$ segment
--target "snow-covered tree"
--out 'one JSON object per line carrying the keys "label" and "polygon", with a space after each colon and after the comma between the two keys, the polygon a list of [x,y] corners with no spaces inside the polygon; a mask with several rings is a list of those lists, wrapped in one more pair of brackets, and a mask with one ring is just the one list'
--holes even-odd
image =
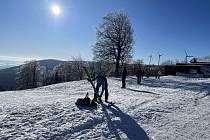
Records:
{"label": "snow-covered tree", "polygon": [[143,59],[138,59],[133,62],[136,66],[137,65],[138,68],[141,68],[144,64],[144,63]]}
{"label": "snow-covered tree", "polygon": [[40,82],[40,67],[39,63],[35,60],[31,60],[33,61],[28,61],[17,70],[16,77],[16,88],[19,89],[23,89],[34,88],[38,86]]}
{"label": "snow-covered tree", "polygon": [[72,66],[73,67],[71,62],[66,62],[62,65],[64,65],[64,71],[63,72],[65,79],[66,82],[73,81],[73,75],[72,77],[73,70]]}
{"label": "snow-covered tree", "polygon": [[54,84],[58,83],[65,82],[64,69],[64,65],[62,64],[55,66],[52,72],[52,76],[51,74],[52,78],[52,80]]}
{"label": "snow-covered tree", "polygon": [[175,62],[172,60],[165,60],[167,61],[163,61],[162,64],[163,65],[175,65]]}
{"label": "snow-covered tree", "polygon": [[44,82],[45,84],[43,85],[48,85],[56,83],[55,82],[55,74],[53,70],[47,70],[45,77],[44,75],[45,79]]}
{"label": "snow-covered tree", "polygon": [[106,61],[97,61],[96,63],[95,61],[95,66],[94,70],[98,75],[100,72],[101,75],[110,76],[112,72],[113,68],[113,64]]}
{"label": "snow-covered tree", "polygon": [[77,56],[79,57],[72,57],[74,61],[73,60],[72,66],[73,64],[73,74],[76,78],[80,78],[76,80],[80,80],[84,79],[84,73],[83,69],[84,65],[84,61],[82,60],[81,56]]}
{"label": "snow-covered tree", "polygon": [[57,83],[64,82],[80,80],[84,79],[84,71],[83,73],[84,61],[80,58],[82,57],[73,57],[73,60],[75,61],[68,61],[59,65],[55,66],[52,72],[53,74],[54,80],[53,80],[54,82],[52,83]]}
{"label": "snow-covered tree", "polygon": [[103,18],[103,22],[97,29],[97,34],[96,32],[97,38],[96,42],[93,46],[93,50],[94,60],[101,60],[113,62],[117,65],[116,66],[115,72],[118,77],[119,73],[120,64],[123,64],[131,59],[134,42],[133,35],[133,31],[130,20],[127,14],[123,12],[115,12],[113,13],[109,13]]}
{"label": "snow-covered tree", "polygon": [[47,74],[46,67],[45,66],[41,66],[40,69],[40,86],[44,86],[47,85]]}
{"label": "snow-covered tree", "polygon": [[204,59],[210,59],[210,54],[209,56],[205,56]]}

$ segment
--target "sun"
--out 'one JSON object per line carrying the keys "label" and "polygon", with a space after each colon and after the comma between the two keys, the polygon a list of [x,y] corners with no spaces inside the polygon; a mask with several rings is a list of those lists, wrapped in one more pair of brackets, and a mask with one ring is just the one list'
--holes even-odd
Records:
{"label": "sun", "polygon": [[58,5],[55,4],[51,6],[51,10],[53,14],[53,15],[58,16],[61,14],[61,7]]}

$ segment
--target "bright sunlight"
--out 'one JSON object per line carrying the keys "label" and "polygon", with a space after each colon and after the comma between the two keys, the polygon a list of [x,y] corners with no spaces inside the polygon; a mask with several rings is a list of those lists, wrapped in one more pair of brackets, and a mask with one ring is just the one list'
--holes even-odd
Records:
{"label": "bright sunlight", "polygon": [[58,5],[55,4],[51,6],[51,10],[53,14],[53,15],[58,16],[61,14],[61,7]]}

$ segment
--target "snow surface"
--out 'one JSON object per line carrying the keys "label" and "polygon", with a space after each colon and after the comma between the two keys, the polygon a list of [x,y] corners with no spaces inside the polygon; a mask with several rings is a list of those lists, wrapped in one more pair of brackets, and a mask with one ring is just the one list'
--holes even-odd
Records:
{"label": "snow surface", "polygon": [[192,140],[205,139],[210,139],[210,79],[196,78],[191,79],[182,77],[167,76],[160,79],[145,79],[141,85],[137,85],[135,77],[131,77],[127,78],[127,89],[121,89],[121,83],[120,79],[114,78],[109,78],[108,80],[110,97],[108,99],[116,103],[110,107],[105,104],[99,104],[97,108],[82,107],[78,108],[75,104],[76,98],[83,98],[88,91],[92,99],[93,91],[90,84],[86,80],[58,84],[34,89],[18,91],[0,92],[0,139],[36,139],[40,140],[51,139],[88,139],[92,140],[97,139],[119,139],[143,140],[152,139],[156,140],[169,139],[176,139],[180,140],[188,139]]}

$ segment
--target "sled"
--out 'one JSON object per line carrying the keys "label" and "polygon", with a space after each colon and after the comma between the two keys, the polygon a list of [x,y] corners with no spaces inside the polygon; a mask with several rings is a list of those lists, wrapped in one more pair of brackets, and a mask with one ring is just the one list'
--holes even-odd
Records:
{"label": "sled", "polygon": [[90,107],[98,105],[94,102],[96,101],[91,100],[88,96],[88,92],[85,97],[86,98],[81,98],[77,99],[76,103],[75,101],[76,106],[86,106]]}
{"label": "sled", "polygon": [[74,103],[78,106],[89,106],[91,101],[91,100],[88,96],[88,92],[85,97],[86,98],[78,98],[76,102]]}

